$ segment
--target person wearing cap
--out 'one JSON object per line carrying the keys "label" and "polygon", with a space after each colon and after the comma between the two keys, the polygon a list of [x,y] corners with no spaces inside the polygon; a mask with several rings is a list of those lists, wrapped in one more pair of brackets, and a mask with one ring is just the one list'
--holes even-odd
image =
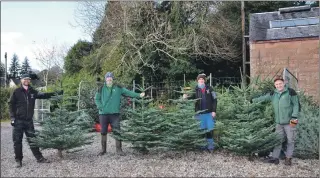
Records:
{"label": "person wearing cap", "polygon": [[215,92],[214,93],[213,88],[208,85],[205,84],[206,79],[206,75],[204,74],[199,74],[197,77],[198,84],[195,88],[195,94],[189,96],[186,94],[183,95],[183,98],[187,98],[198,99],[195,104],[195,111],[200,113],[196,115],[196,117],[200,122],[200,128],[206,130],[206,133],[207,145],[205,149],[209,151],[209,152],[213,152],[214,148],[213,131],[215,123],[216,114],[217,102],[217,96]]}
{"label": "person wearing cap", "polygon": [[[120,103],[122,95],[134,98],[144,97],[145,93],[136,93],[118,85],[114,83],[114,76],[112,72],[107,72],[105,76],[105,83],[100,87],[96,93],[95,98],[95,102],[99,111],[99,117],[101,128],[101,144],[102,150],[97,154],[101,156],[106,153],[107,143],[107,128],[110,123],[111,125],[112,131],[115,135],[120,133],[116,132],[120,130]],[[116,153],[122,156],[125,155],[122,149],[122,144],[120,140],[116,140]]]}
{"label": "person wearing cap", "polygon": [[[13,138],[15,159],[16,163],[16,167],[22,167],[23,152],[22,151],[22,144],[23,134],[25,133],[32,152],[35,157],[39,163],[47,163],[51,162],[44,158],[38,147],[34,146],[31,146],[30,138],[35,137],[35,133],[33,120],[34,108],[36,99],[48,99],[56,94],[55,93],[43,93],[36,90],[30,86],[30,82],[31,78],[28,74],[25,74],[20,77],[21,79],[21,86],[15,89],[10,97],[9,102],[9,111],[11,120],[11,124],[13,127]],[[63,91],[57,93],[62,95]]]}
{"label": "person wearing cap", "polygon": [[[299,102],[297,94],[293,89],[285,85],[284,79],[280,76],[275,76],[274,82],[275,90],[272,92],[254,99],[252,99],[252,102],[256,102],[271,101],[274,111],[275,116],[276,132],[281,137],[284,142],[285,138],[287,140],[286,145],[286,152],[285,165],[292,165],[292,157],[294,149],[294,144],[296,137],[296,126],[298,122],[297,118],[299,113]],[[280,153],[282,149],[282,142],[274,148],[272,153],[272,157],[265,160],[268,163],[279,164],[279,159]]]}

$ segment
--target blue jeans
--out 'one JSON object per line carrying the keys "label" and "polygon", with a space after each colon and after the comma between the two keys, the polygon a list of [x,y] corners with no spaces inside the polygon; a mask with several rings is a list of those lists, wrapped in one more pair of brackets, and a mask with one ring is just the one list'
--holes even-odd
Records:
{"label": "blue jeans", "polygon": [[207,149],[212,150],[214,149],[213,131],[215,124],[215,120],[212,116],[211,113],[207,113],[203,114],[200,114],[196,115],[196,119],[200,121],[200,128],[207,131],[206,136],[208,144],[207,145]]}
{"label": "blue jeans", "polygon": [[200,114],[196,115],[196,119],[200,121],[200,128],[203,129],[207,130],[208,131],[213,131],[215,125],[215,121],[211,114],[212,113],[206,113],[204,114]]}

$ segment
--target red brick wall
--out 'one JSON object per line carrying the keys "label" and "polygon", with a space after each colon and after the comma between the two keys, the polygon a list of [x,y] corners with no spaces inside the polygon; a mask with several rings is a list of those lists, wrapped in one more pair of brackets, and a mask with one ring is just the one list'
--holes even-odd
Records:
{"label": "red brick wall", "polygon": [[295,75],[296,75],[299,81],[299,87],[301,91],[305,91],[305,93],[318,99],[319,73],[319,38],[303,38],[305,39],[291,40],[276,40],[264,42],[250,42],[250,73],[252,78],[259,75],[263,78],[270,77],[274,76],[279,69],[280,69],[278,74],[282,74],[283,68],[287,68]]}

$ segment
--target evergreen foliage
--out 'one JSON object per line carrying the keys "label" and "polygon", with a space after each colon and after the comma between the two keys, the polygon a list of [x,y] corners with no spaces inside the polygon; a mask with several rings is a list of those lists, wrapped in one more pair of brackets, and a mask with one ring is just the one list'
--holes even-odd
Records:
{"label": "evergreen foliage", "polygon": [[304,95],[304,93],[300,93],[299,96],[302,108],[298,118],[299,122],[297,126],[297,138],[295,143],[295,147],[294,156],[297,157],[304,159],[318,159],[319,157],[319,131],[320,133],[319,120],[320,116],[319,111],[319,105],[314,102],[312,102],[312,99]]}
{"label": "evergreen foliage", "polygon": [[[185,100],[187,99],[180,98],[175,100],[171,100],[173,105],[175,105],[175,110],[169,111],[171,112],[166,112],[166,116],[168,120],[169,126],[166,135],[169,135],[165,139],[168,147],[172,150],[182,151],[183,150],[195,150],[200,148],[206,145],[205,133],[206,132],[200,129],[200,122],[194,118],[197,113],[195,111],[195,103],[197,99],[191,99]],[[190,94],[195,91],[182,89],[181,94]]]}
{"label": "evergreen foliage", "polygon": [[56,109],[51,113],[48,113],[47,117],[43,122],[40,130],[36,130],[36,137],[32,139],[32,145],[35,145],[43,149],[54,149],[58,150],[58,156],[63,158],[62,152],[65,151],[76,152],[74,151],[79,151],[82,149],[75,149],[91,143],[94,135],[87,134],[91,131],[93,125],[93,121],[90,117],[84,110],[76,111],[68,111],[62,103],[62,96],[56,96],[50,100],[58,100],[60,107]]}
{"label": "evergreen foliage", "polygon": [[[273,149],[273,145],[277,144],[278,139],[274,133],[275,129],[274,114],[273,108],[270,102],[256,103],[250,103],[249,101],[253,98],[263,95],[273,90],[274,90],[273,82],[271,79],[261,80],[258,78],[251,80],[251,84],[246,88],[232,87],[229,89],[222,89],[219,95],[219,102],[217,112],[219,119],[223,124],[223,130],[221,139],[218,143],[224,148],[239,154],[251,156],[255,153],[258,153],[262,155],[268,155]],[[299,122],[297,126],[297,136],[295,144],[294,156],[297,157],[307,159],[317,159],[319,155],[319,109],[318,111],[319,105],[303,93],[298,94],[301,104],[302,110],[300,113],[298,118]]]}
{"label": "evergreen foliage", "polygon": [[10,77],[15,78],[19,77],[20,72],[20,68],[18,56],[15,54],[14,54],[12,59],[11,60],[10,68],[9,69],[10,73]]}
{"label": "evergreen foliage", "polygon": [[129,142],[133,145],[133,148],[144,153],[151,151],[163,151],[174,150],[178,151],[187,150],[194,150],[206,144],[205,140],[204,133],[200,128],[199,122],[195,119],[194,102],[193,100],[186,100],[180,99],[172,101],[175,106],[175,109],[166,110],[162,110],[157,107],[151,107],[150,103],[153,99],[143,98],[141,99],[133,99],[136,103],[136,107],[127,109],[127,119],[121,122],[121,130],[118,135],[114,134],[115,137],[124,141]]}
{"label": "evergreen foliage", "polygon": [[[142,152],[146,152],[153,149],[158,149],[163,146],[161,144],[164,138],[164,132],[166,129],[165,120],[162,113],[161,113],[160,109],[156,108],[148,107],[147,106],[153,99],[143,98],[141,99],[131,99],[136,103],[136,107],[127,109],[127,119],[121,122],[121,127],[120,131],[113,130],[117,133],[112,135],[115,137],[123,141],[132,143],[134,149]],[[143,89],[140,90],[144,91]]]}
{"label": "evergreen foliage", "polygon": [[30,74],[32,72],[31,67],[29,61],[29,60],[26,56],[22,64],[21,69],[21,75],[24,74]]}
{"label": "evergreen foliage", "polygon": [[251,85],[246,88],[232,87],[232,90],[227,90],[226,93],[221,94],[218,107],[219,118],[220,118],[225,127],[225,130],[221,139],[221,143],[222,147],[235,153],[252,157],[257,153],[259,153],[271,150],[276,145],[280,143],[280,139],[274,131],[274,125],[273,112],[272,108],[270,104],[262,103],[251,103],[248,99],[252,93],[255,93]]}

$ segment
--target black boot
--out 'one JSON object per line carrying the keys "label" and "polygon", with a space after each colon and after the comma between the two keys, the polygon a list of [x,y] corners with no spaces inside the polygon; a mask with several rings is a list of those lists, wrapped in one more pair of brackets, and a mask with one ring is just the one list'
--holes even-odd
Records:
{"label": "black boot", "polygon": [[282,150],[281,150],[279,158],[281,160],[285,160],[286,156],[284,151]]}
{"label": "black boot", "polygon": [[277,164],[275,165],[279,164],[279,160],[280,159],[271,157],[264,160],[265,163]]}
{"label": "black boot", "polygon": [[22,162],[23,161],[19,160],[14,161],[16,162],[15,167],[17,168],[21,168],[22,166]]}
{"label": "black boot", "polygon": [[43,157],[39,159],[36,161],[39,163],[49,163],[51,162]]}
{"label": "black boot", "polygon": [[122,142],[118,140],[116,140],[116,153],[121,156],[125,156],[125,154],[122,150]]}
{"label": "black boot", "polygon": [[287,158],[286,157],[285,162],[284,164],[288,166],[291,166],[292,164],[292,159],[291,158]]}
{"label": "black boot", "polygon": [[106,153],[107,143],[107,135],[101,135],[101,144],[102,148],[99,154],[97,155],[101,156],[105,154]]}

